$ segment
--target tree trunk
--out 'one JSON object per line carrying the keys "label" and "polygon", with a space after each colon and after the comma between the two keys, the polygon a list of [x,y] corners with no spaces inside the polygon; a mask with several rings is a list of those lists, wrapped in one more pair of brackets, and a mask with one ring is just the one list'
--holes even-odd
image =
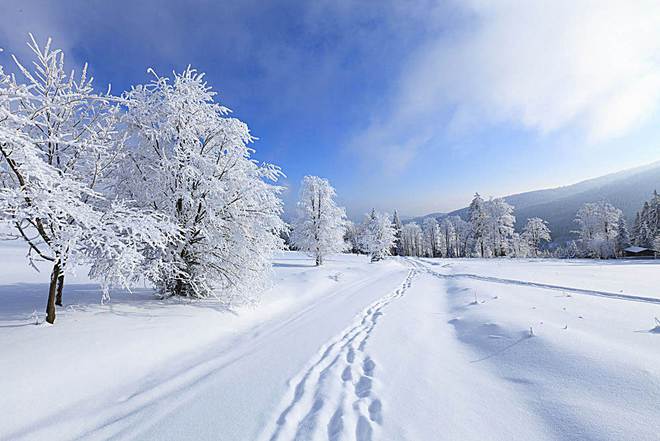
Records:
{"label": "tree trunk", "polygon": [[55,304],[58,306],[62,306],[62,294],[64,282],[64,276],[63,272],[61,272],[58,278],[57,282],[56,295],[56,299]]}
{"label": "tree trunk", "polygon": [[318,266],[322,265],[323,261],[323,259],[321,255],[319,254],[317,254],[316,259],[316,266]]}
{"label": "tree trunk", "polygon": [[53,267],[50,280],[48,301],[46,311],[46,321],[51,324],[53,324],[55,320],[56,316],[56,309],[55,305],[58,280],[61,272],[60,261],[56,260]]}

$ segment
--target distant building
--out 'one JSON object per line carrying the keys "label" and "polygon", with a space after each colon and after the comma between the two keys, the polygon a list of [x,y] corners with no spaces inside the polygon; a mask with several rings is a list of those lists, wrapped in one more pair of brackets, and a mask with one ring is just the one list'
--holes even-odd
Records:
{"label": "distant building", "polygon": [[636,246],[631,246],[624,249],[624,257],[633,258],[656,258],[657,254],[656,250],[648,248]]}

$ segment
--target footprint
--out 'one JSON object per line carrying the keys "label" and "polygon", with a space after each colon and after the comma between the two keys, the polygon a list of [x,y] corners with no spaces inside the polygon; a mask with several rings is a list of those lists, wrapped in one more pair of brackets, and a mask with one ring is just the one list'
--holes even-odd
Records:
{"label": "footprint", "polygon": [[355,394],[360,398],[364,398],[370,395],[372,386],[372,379],[362,375],[355,386]]}
{"label": "footprint", "polygon": [[363,371],[365,376],[372,377],[375,367],[375,363],[371,358],[367,356],[363,363]]}
{"label": "footprint", "polygon": [[341,378],[344,382],[349,381],[352,379],[352,375],[351,368],[350,366],[346,366],[342,373]]}
{"label": "footprint", "polygon": [[368,420],[364,416],[360,416],[357,423],[356,432],[356,441],[371,441],[372,439],[373,430]]}
{"label": "footprint", "polygon": [[380,400],[376,399],[368,406],[369,416],[372,421],[378,423],[379,425],[382,424],[382,404]]}
{"label": "footprint", "polygon": [[327,427],[328,441],[336,441],[340,439],[343,428],[343,413],[341,408],[338,408],[333,414]]}

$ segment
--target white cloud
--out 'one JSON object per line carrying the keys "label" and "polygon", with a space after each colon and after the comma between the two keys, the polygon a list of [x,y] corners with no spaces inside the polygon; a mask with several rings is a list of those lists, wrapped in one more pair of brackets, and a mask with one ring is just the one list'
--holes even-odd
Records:
{"label": "white cloud", "polygon": [[464,4],[463,18],[455,29],[450,28],[430,39],[411,56],[386,113],[377,113],[372,124],[353,139],[353,146],[372,152],[377,146],[369,140],[387,140],[403,153],[419,150],[424,146],[414,141],[420,133],[425,133],[424,139],[436,138],[443,130],[497,124],[508,124],[545,133],[578,128],[592,143],[624,135],[649,118],[655,112],[660,96],[660,3],[656,1],[575,0],[531,1],[502,0],[498,1],[473,0]]}

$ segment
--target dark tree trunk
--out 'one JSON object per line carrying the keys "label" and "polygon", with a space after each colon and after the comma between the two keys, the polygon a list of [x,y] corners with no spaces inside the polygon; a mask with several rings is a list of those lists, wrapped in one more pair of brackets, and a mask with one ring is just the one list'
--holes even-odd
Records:
{"label": "dark tree trunk", "polygon": [[183,282],[180,278],[178,279],[177,279],[174,290],[174,294],[177,296],[181,296],[183,292]]}
{"label": "dark tree trunk", "polygon": [[316,266],[318,266],[322,265],[323,261],[322,256],[317,254],[316,259]]}
{"label": "dark tree trunk", "polygon": [[52,270],[49,288],[49,293],[47,306],[46,311],[46,321],[51,324],[53,324],[55,320],[56,316],[56,308],[55,304],[57,292],[57,286],[61,271],[60,263],[59,259],[56,260]]}
{"label": "dark tree trunk", "polygon": [[64,282],[64,275],[62,271],[57,279],[56,298],[55,304],[58,306],[62,306],[62,294]]}

